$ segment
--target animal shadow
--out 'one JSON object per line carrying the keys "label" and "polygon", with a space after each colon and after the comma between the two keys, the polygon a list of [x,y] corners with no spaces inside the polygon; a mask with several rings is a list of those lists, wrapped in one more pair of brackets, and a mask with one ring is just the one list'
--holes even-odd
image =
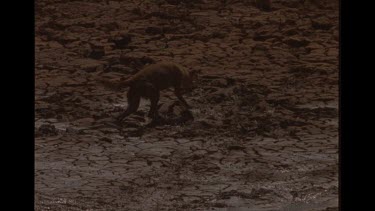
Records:
{"label": "animal shadow", "polygon": [[159,115],[153,119],[152,120],[149,124],[146,125],[146,127],[152,127],[166,125],[183,125],[190,122],[194,121],[194,118],[192,113],[190,110],[186,109],[187,110],[183,110],[178,116],[174,115],[174,116],[167,115],[163,116]]}

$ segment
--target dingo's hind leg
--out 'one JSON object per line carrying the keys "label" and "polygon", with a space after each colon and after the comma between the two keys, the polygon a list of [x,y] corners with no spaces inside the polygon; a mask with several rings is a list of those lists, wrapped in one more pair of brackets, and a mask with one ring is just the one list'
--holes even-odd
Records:
{"label": "dingo's hind leg", "polygon": [[174,92],[179,101],[187,108],[191,108],[191,107],[186,101],[183,97],[181,91],[181,89],[176,87],[175,86]]}
{"label": "dingo's hind leg", "polygon": [[130,88],[130,89],[127,94],[128,103],[128,107],[127,108],[123,113],[118,116],[117,120],[120,122],[125,118],[131,114],[137,111],[138,108],[140,103],[140,95],[136,93],[134,89]]}
{"label": "dingo's hind leg", "polygon": [[153,118],[157,117],[158,115],[158,104],[160,96],[160,94],[158,90],[155,90],[153,94],[150,97],[151,105],[150,110],[148,114],[148,117]]}

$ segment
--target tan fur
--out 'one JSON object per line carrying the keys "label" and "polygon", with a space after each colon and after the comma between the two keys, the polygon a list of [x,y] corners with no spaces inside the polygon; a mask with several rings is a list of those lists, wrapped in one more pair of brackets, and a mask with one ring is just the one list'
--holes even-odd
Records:
{"label": "tan fur", "polygon": [[149,113],[150,117],[157,117],[157,105],[160,95],[160,91],[168,88],[173,87],[175,94],[181,103],[186,107],[190,107],[182,96],[183,90],[189,90],[192,88],[194,77],[195,79],[196,73],[194,72],[190,72],[184,68],[176,64],[169,62],[162,62],[160,63],[154,64],[147,66],[129,78],[116,83],[102,80],[100,82],[107,87],[117,90],[126,87],[130,87],[130,88],[127,94],[128,102],[128,107],[124,113],[119,116],[120,121],[138,109],[140,98],[143,97],[151,100],[151,107]]}

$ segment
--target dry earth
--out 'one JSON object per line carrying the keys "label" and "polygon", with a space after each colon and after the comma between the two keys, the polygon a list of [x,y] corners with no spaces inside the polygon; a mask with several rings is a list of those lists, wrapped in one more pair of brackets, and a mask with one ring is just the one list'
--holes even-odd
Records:
{"label": "dry earth", "polygon": [[[36,6],[35,50],[36,54],[35,121],[35,210],[168,210],[267,211],[275,210],[294,211],[304,210],[325,211],[338,210],[338,88],[339,6],[336,0],[274,0],[270,11],[259,10],[251,0],[138,0],[109,1],[91,0],[37,0]],[[142,101],[139,111],[128,117],[120,127],[113,124],[113,117],[126,107],[126,89],[122,92],[107,90],[95,81],[96,76],[112,79],[129,76],[144,66],[162,60],[168,60],[201,72],[197,88],[185,97],[192,106],[193,121],[179,106],[171,89],[162,93],[159,112],[167,119],[162,124],[148,125],[150,120],[146,117],[149,106],[149,101]]]}

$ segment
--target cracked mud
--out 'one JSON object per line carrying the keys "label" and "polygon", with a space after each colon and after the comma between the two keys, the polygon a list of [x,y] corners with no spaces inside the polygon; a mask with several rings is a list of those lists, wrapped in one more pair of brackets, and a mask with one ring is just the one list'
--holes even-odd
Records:
{"label": "cracked mud", "polygon": [[[271,10],[258,9],[252,1],[223,1],[205,0],[183,1],[162,0],[86,1],[40,0],[35,3],[36,24],[35,35],[36,68],[35,75],[35,210],[197,210],[238,211],[247,210],[260,211],[283,210],[293,211],[304,210],[329,211],[338,210],[338,1],[288,0],[273,0]],[[187,112],[178,104],[172,90],[162,91],[159,110],[164,120],[151,124],[147,116],[149,101],[143,100],[137,113],[131,115],[120,125],[114,124],[114,117],[127,106],[126,91],[114,92],[99,85],[95,80],[98,75],[113,80],[129,77],[145,65],[164,60],[172,61],[201,72],[196,88],[184,97],[193,108]]]}

